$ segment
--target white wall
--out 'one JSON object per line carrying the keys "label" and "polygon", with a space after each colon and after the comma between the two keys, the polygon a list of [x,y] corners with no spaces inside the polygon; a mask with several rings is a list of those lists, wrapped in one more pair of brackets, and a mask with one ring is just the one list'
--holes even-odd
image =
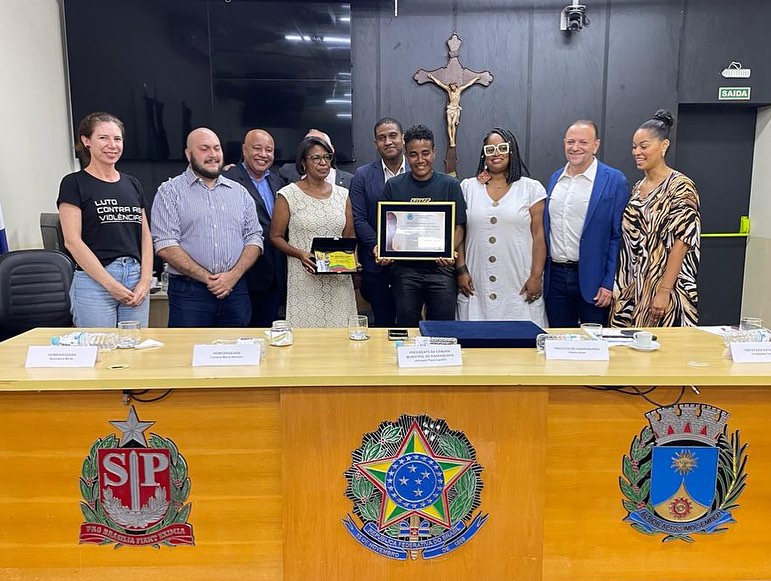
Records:
{"label": "white wall", "polygon": [[742,307],[742,315],[747,316],[757,316],[763,318],[767,326],[771,323],[771,291],[769,287],[771,276],[771,106],[758,111],[749,215],[751,224],[747,247]]}
{"label": "white wall", "polygon": [[55,203],[61,178],[74,169],[68,113],[68,96],[65,83],[64,55],[59,2],[55,0],[2,0],[0,19],[0,198],[10,249],[42,247],[39,225],[39,214],[43,211],[56,211]]}

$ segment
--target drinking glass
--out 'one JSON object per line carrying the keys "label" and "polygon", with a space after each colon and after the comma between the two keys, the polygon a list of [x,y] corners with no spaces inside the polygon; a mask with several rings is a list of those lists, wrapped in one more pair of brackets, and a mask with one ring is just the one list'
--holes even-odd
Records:
{"label": "drinking glass", "polygon": [[141,326],[139,321],[122,321],[118,323],[119,347],[122,348],[133,348],[140,342],[141,330]]}
{"label": "drinking glass", "polygon": [[602,339],[602,332],[603,328],[601,324],[597,323],[584,323],[580,325],[581,330],[592,339]]}
{"label": "drinking glass", "polygon": [[361,341],[369,339],[368,330],[368,320],[366,315],[351,315],[348,320],[348,335],[350,340]]}

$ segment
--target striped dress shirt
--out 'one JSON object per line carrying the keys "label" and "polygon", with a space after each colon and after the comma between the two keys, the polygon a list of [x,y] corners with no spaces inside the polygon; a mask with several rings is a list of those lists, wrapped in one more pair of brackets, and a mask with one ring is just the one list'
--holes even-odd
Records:
{"label": "striped dress shirt", "polygon": [[[151,217],[151,231],[156,252],[166,247],[179,246],[197,263],[213,274],[225,272],[233,268],[247,245],[254,245],[263,248],[262,228],[259,223],[253,199],[243,186],[220,175],[210,190],[189,166],[184,173],[168,180],[160,186],[153,202]],[[170,265],[169,272],[173,274],[181,274]]]}

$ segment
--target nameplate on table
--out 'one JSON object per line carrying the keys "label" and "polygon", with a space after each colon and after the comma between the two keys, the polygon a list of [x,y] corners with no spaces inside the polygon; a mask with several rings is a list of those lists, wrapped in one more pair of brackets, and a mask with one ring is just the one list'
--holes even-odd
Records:
{"label": "nameplate on table", "polygon": [[219,344],[215,345],[207,344],[194,345],[193,359],[192,363],[193,367],[202,366],[251,366],[260,364],[261,348],[260,344]]}
{"label": "nameplate on table", "polygon": [[766,363],[771,362],[771,342],[735,342],[730,344],[732,357],[734,362],[743,363]]}
{"label": "nameplate on table", "polygon": [[609,361],[608,342],[597,340],[547,340],[545,343],[545,354],[547,359],[558,360]]}
{"label": "nameplate on table", "polygon": [[30,346],[28,349],[27,358],[25,364],[25,368],[71,368],[94,367],[96,362],[98,349],[96,346]]}
{"label": "nameplate on table", "polygon": [[461,366],[463,365],[460,345],[453,345],[402,346],[397,348],[398,366],[408,368],[428,367]]}

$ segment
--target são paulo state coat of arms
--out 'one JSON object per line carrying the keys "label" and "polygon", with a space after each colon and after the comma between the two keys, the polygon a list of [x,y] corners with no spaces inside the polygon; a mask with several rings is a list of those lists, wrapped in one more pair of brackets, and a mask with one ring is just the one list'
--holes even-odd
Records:
{"label": "s\u00e3o paulo state coat of arms", "polygon": [[191,486],[186,463],[173,442],[154,433],[147,439],[144,432],[156,422],[140,422],[132,405],[126,421],[110,421],[120,431],[121,435],[110,434],[95,441],[83,463],[80,485],[82,497],[81,508],[85,521],[80,528],[79,543],[112,544],[119,546],[161,546],[194,545],[193,528],[187,521],[192,506],[186,502]]}
{"label": "s\u00e3o paulo state coat of arms", "polygon": [[353,463],[345,473],[348,484],[345,495],[353,502],[353,512],[359,523],[349,514],[343,522],[348,531],[360,544],[376,553],[396,560],[417,559],[418,555],[428,559],[447,554],[471,539],[486,521],[489,515],[473,514],[480,504],[482,467],[476,462],[476,454],[470,442],[462,432],[450,430],[444,420],[421,416],[402,415],[394,422],[383,422],[376,431],[364,435],[361,447],[353,451]]}
{"label": "s\u00e3o paulo state coat of arms", "polygon": [[620,487],[624,497],[623,506],[629,513],[624,520],[639,532],[646,534],[664,534],[663,541],[680,540],[692,542],[694,533],[710,534],[727,530],[727,524],[735,522],[730,511],[738,507],[737,501],[746,484],[747,445],[741,443],[738,430],[729,434],[726,425],[730,414],[719,408],[699,403],[681,403],[673,406],[661,407],[646,413],[649,424],[633,440],[629,455],[623,457]]}

